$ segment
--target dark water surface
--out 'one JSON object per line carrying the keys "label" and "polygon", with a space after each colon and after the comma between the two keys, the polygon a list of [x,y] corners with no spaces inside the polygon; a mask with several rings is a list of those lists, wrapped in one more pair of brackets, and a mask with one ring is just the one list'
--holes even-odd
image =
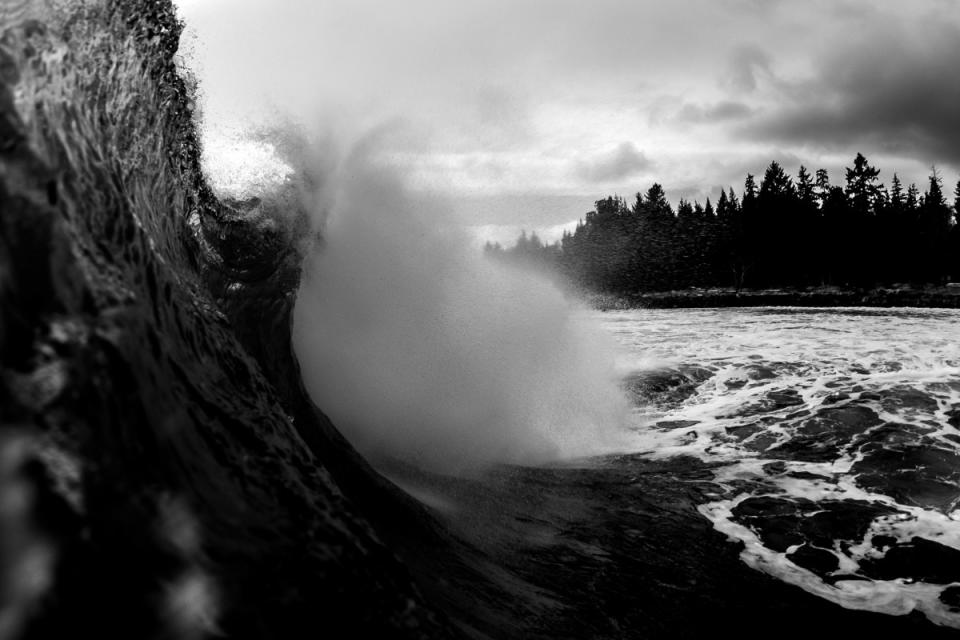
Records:
{"label": "dark water surface", "polygon": [[543,468],[506,468],[477,480],[415,480],[407,483],[463,536],[492,557],[527,613],[530,634],[569,637],[695,637],[721,631],[751,637],[853,631],[887,637],[902,633],[955,636],[960,619],[960,312],[939,310],[813,309],[646,310],[600,314],[599,319],[624,347],[620,363],[625,386],[636,404],[633,447],[624,453]]}

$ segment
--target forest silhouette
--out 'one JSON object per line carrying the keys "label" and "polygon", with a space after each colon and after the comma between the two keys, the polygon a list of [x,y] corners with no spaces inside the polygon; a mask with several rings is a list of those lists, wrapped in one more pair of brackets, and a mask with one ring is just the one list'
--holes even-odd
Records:
{"label": "forest silhouette", "polygon": [[941,175],[935,167],[923,192],[914,184],[905,187],[895,173],[888,188],[879,182],[879,171],[859,152],[851,167],[846,168],[843,185],[832,184],[826,170],[820,168],[813,175],[802,165],[795,179],[776,161],[770,163],[758,185],[754,175],[748,174],[739,197],[732,187],[721,193],[715,204],[708,198],[704,204],[681,199],[674,211],[661,184],[654,184],[644,193],[637,193],[632,204],[617,194],[598,200],[572,232],[565,232],[560,242],[545,245],[536,234],[522,233],[512,248],[488,242],[484,249],[488,256],[557,273],[574,286],[591,291],[613,293],[677,290],[698,287],[756,288],[837,286],[858,288],[899,285],[943,284],[960,277],[960,180],[955,187],[953,205],[947,200]]}

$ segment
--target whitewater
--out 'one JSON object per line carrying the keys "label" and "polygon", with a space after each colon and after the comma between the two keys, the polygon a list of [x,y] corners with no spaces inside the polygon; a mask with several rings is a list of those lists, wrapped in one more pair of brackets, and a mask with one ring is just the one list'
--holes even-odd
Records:
{"label": "whitewater", "polygon": [[760,308],[738,309],[643,310],[597,314],[597,318],[624,348],[621,360],[626,386],[635,393],[635,450],[650,458],[664,460],[693,457],[711,466],[715,489],[697,509],[716,529],[744,547],[739,557],[749,566],[845,607],[896,615],[919,611],[937,624],[960,628],[960,507],[960,313],[954,310],[837,308],[832,309]]}

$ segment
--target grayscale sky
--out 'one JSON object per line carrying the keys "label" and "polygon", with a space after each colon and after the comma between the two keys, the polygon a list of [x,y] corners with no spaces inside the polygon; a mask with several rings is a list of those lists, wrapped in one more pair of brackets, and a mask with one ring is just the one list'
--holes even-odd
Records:
{"label": "grayscale sky", "polygon": [[453,212],[494,239],[509,237],[520,227],[540,229],[550,236],[589,209],[593,200],[614,192],[628,197],[660,181],[671,200],[715,198],[721,186],[741,190],[746,172],[760,175],[772,159],[794,174],[802,163],[810,169],[828,168],[835,183],[858,150],[883,171],[881,178],[887,185],[895,169],[904,181],[924,186],[932,164],[938,167],[951,193],[960,171],[960,3],[955,0],[875,1],[853,0],[673,0],[669,2],[537,0],[176,0],[189,27],[185,50],[201,81],[212,163],[269,173],[269,148],[238,144],[244,130],[279,113],[347,139],[379,129],[383,157],[407,170],[412,186],[451,196]]}

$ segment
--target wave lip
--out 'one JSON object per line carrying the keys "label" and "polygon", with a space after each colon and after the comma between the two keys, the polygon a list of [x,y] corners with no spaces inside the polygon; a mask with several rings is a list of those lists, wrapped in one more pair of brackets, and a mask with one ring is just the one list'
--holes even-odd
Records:
{"label": "wave lip", "polygon": [[[201,171],[190,94],[175,65],[180,27],[169,0],[67,3],[68,12],[46,22],[27,20],[6,29],[0,41],[0,410],[1,439],[0,491],[22,497],[21,509],[0,513],[4,531],[17,530],[25,545],[0,550],[0,587],[19,596],[3,614],[10,636],[57,637],[73,634],[125,638],[156,634],[172,637],[295,637],[305,630],[350,628],[367,636],[442,637],[453,635],[450,623],[426,604],[408,571],[378,537],[365,513],[385,506],[426,530],[430,518],[364,464],[302,392],[289,341],[289,296],[300,274],[296,250],[267,252],[297,230],[287,218],[264,224],[213,197]],[[35,592],[25,591],[8,553],[49,560],[32,564]],[[346,496],[369,495],[367,508]],[[326,464],[326,456],[340,458],[344,468]]]}

